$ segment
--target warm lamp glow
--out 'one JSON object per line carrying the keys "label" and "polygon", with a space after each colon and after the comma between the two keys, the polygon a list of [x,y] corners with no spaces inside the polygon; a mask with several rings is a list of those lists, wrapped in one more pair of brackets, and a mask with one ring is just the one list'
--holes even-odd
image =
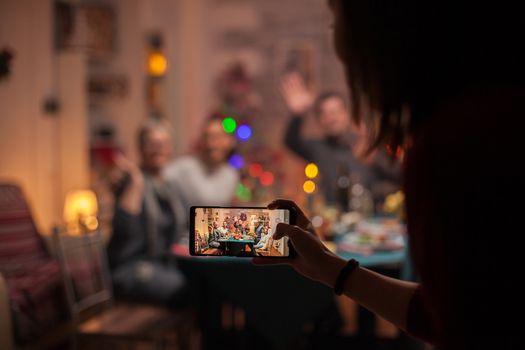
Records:
{"label": "warm lamp glow", "polygon": [[97,213],[98,209],[96,196],[93,191],[87,190],[79,190],[75,191],[71,191],[67,194],[64,209],[64,219],[67,225],[68,232],[72,234],[78,234],[85,230],[91,231],[96,230],[98,226]]}
{"label": "warm lamp glow", "polygon": [[160,77],[164,75],[166,73],[168,64],[165,55],[160,52],[156,51],[149,53],[148,62],[148,70],[149,74],[156,77]]}

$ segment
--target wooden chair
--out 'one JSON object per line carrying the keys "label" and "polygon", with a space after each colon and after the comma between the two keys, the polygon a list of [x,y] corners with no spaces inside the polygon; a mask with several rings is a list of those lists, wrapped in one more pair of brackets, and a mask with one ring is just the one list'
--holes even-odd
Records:
{"label": "wooden chair", "polygon": [[74,348],[81,349],[151,349],[195,349],[198,345],[198,338],[193,327],[195,323],[193,313],[189,310],[175,312],[164,308],[148,305],[114,303],[106,252],[102,234],[98,231],[87,233],[80,236],[68,236],[55,229],[54,236],[54,244],[64,277],[64,282],[69,306],[75,329],[73,340]]}

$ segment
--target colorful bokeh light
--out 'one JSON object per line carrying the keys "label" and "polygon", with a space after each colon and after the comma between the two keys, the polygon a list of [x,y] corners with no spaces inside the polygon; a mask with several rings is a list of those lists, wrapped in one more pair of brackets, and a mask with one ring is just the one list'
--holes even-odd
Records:
{"label": "colorful bokeh light", "polygon": [[233,167],[237,169],[239,169],[243,168],[245,163],[244,159],[241,155],[237,154],[233,154],[229,159],[229,164]]}
{"label": "colorful bokeh light", "polygon": [[148,70],[150,74],[151,75],[155,77],[159,77],[163,76],[166,72],[167,71],[168,63],[166,58],[165,55],[160,52],[151,52],[148,58]]}
{"label": "colorful bokeh light", "polygon": [[251,199],[251,190],[246,186],[242,184],[239,184],[236,190],[236,197],[242,200],[246,200],[246,201]]}
{"label": "colorful bokeh light", "polygon": [[311,181],[312,180],[308,180],[304,182],[303,187],[304,192],[310,194],[314,192],[316,188],[316,186],[315,182]]}
{"label": "colorful bokeh light", "polygon": [[235,130],[237,126],[237,124],[235,120],[233,118],[227,117],[228,118],[224,118],[222,122],[223,129],[228,133],[233,133]]}
{"label": "colorful bokeh light", "polygon": [[237,128],[237,136],[240,140],[245,141],[249,139],[252,135],[252,131],[250,127],[247,125],[242,125]]}
{"label": "colorful bokeh light", "polygon": [[305,168],[305,174],[308,178],[312,179],[318,176],[318,169],[317,165],[313,163],[309,163]]}
{"label": "colorful bokeh light", "polygon": [[249,165],[248,170],[250,176],[254,177],[258,177],[262,174],[264,170],[261,164],[257,163],[253,163]]}
{"label": "colorful bokeh light", "polygon": [[264,186],[270,186],[272,185],[274,181],[274,174],[268,171],[264,171],[260,176],[260,183]]}

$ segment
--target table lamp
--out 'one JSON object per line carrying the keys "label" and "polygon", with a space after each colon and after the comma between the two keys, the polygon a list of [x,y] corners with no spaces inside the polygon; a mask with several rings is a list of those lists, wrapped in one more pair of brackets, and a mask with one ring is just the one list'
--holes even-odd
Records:
{"label": "table lamp", "polygon": [[75,190],[67,193],[64,209],[64,218],[67,228],[67,232],[74,235],[78,235],[82,233],[85,233],[96,230],[98,226],[97,214],[98,208],[96,196],[94,192],[90,190]]}

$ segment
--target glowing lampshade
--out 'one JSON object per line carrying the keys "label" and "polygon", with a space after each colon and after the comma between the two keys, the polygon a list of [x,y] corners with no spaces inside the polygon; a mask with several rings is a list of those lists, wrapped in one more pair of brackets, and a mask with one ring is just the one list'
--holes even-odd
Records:
{"label": "glowing lampshade", "polygon": [[305,168],[305,174],[308,178],[312,179],[318,176],[318,169],[317,165],[313,163],[309,163]]}
{"label": "glowing lampshade", "polygon": [[149,74],[155,77],[160,77],[164,75],[167,71],[168,63],[166,58],[164,54],[158,51],[154,51],[149,54],[148,59],[148,70]]}
{"label": "glowing lampshade", "polygon": [[89,231],[96,230],[98,226],[97,214],[98,208],[96,196],[93,191],[87,190],[79,190],[75,191],[71,191],[67,194],[64,209],[64,219],[67,225],[68,233],[75,234],[79,234],[84,231]]}
{"label": "glowing lampshade", "polygon": [[304,192],[310,194],[314,192],[316,188],[316,186],[314,182],[310,180],[308,180],[304,182],[303,187]]}

